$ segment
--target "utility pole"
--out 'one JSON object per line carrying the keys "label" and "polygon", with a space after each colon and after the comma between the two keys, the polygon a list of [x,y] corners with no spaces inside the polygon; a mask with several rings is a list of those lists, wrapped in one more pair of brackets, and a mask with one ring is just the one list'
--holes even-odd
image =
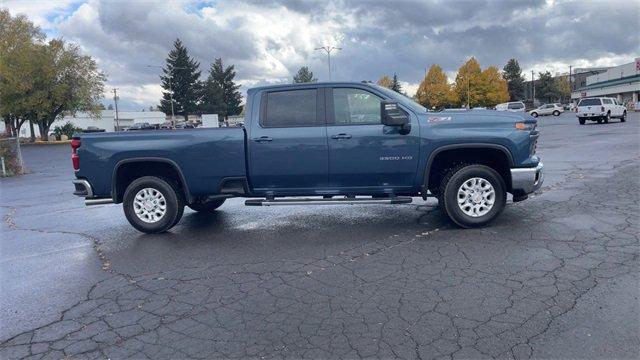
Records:
{"label": "utility pole", "polygon": [[327,53],[328,59],[328,69],[329,81],[331,81],[331,52],[334,50],[341,50],[343,49],[339,47],[327,46],[322,46],[324,47],[320,47],[313,49],[316,50],[323,50]]}
{"label": "utility pole", "polygon": [[569,82],[570,88],[569,101],[571,104],[572,100],[572,94],[573,90],[572,79],[572,65],[569,65]]}
{"label": "utility pole", "polygon": [[468,87],[467,96],[467,108],[469,111],[470,107],[470,82],[469,75],[467,72],[467,89]]}
{"label": "utility pole", "polygon": [[115,107],[115,115],[116,127],[116,131],[120,131],[119,121],[118,106],[117,88],[113,88],[114,97]]}

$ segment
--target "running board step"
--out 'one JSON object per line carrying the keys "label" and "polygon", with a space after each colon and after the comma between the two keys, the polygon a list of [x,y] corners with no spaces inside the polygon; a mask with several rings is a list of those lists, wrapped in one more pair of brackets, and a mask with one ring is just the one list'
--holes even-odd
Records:
{"label": "running board step", "polygon": [[245,206],[271,206],[294,205],[343,205],[366,204],[402,204],[411,203],[413,199],[410,197],[389,197],[387,198],[339,198],[335,199],[331,198],[303,198],[281,199],[249,199],[245,201]]}

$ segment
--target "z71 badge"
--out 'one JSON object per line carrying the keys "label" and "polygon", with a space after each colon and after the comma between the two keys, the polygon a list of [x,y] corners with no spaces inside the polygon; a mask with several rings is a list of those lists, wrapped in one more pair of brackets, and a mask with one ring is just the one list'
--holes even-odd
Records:
{"label": "z71 badge", "polygon": [[440,122],[451,121],[451,117],[449,116],[445,117],[428,117],[428,122],[431,123]]}

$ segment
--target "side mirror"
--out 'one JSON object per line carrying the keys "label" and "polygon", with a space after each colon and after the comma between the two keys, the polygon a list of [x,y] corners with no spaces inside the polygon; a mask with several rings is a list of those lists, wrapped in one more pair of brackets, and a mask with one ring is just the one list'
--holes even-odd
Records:
{"label": "side mirror", "polygon": [[403,110],[399,107],[397,102],[390,100],[383,100],[381,103],[381,117],[383,125],[392,126],[397,126],[401,127],[401,133],[405,134],[409,133],[411,128],[409,115]]}

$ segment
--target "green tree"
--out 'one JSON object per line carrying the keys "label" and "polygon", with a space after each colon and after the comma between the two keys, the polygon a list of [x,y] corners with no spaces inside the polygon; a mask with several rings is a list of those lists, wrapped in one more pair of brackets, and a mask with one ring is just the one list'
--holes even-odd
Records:
{"label": "green tree", "polygon": [[391,89],[392,85],[392,80],[389,76],[385,75],[383,75],[377,82],[378,85],[384,87]]}
{"label": "green tree", "polygon": [[2,9],[0,13],[0,117],[4,119],[6,133],[12,136],[17,136],[22,125],[28,120],[35,121],[35,115],[32,109],[42,100],[38,87],[38,79],[36,75],[38,71],[38,58],[39,48],[45,45],[44,41],[45,37],[43,32],[23,15],[12,17],[8,10]]}
{"label": "green tree", "polygon": [[516,101],[524,99],[524,89],[525,91],[524,83],[525,79],[522,75],[521,69],[517,60],[512,58],[506,64],[503,69],[503,76],[507,83],[508,87],[509,97],[511,101]]}
{"label": "green tree", "polygon": [[543,72],[545,73],[540,72],[539,77],[535,84],[536,88],[536,97],[546,102],[552,102],[560,98],[560,92],[553,77],[549,71]]}
{"label": "green tree", "polygon": [[399,93],[402,93],[402,88],[400,83],[399,82],[398,77],[396,73],[394,73],[392,80],[390,89]]}
{"label": "green tree", "polygon": [[302,66],[298,71],[296,75],[294,75],[293,80],[294,83],[304,83],[315,82],[318,80],[317,79],[313,77],[313,72],[311,72],[307,66]]}
{"label": "green tree", "polygon": [[417,102],[428,108],[440,108],[449,104],[451,100],[451,86],[448,82],[446,75],[443,70],[439,65],[435,64],[430,67],[430,68],[426,76],[420,84],[416,93]]}
{"label": "green tree", "polygon": [[455,92],[457,96],[458,102],[464,106],[468,105],[472,107],[481,105],[483,98],[483,92],[484,88],[483,79],[480,66],[475,58],[471,57],[468,61],[459,68],[455,81]]}
{"label": "green tree", "polygon": [[241,113],[242,109],[241,103],[242,99],[242,95],[239,91],[240,86],[233,82],[236,74],[233,64],[225,68],[221,58],[217,58],[211,65],[209,75],[205,83],[205,95],[202,102],[202,109],[208,112],[216,113],[222,117],[226,118],[231,115],[237,115]]}
{"label": "green tree", "polygon": [[52,40],[45,46],[41,46],[38,55],[40,62],[40,70],[37,75],[38,91],[41,95],[41,100],[33,109],[42,139],[47,140],[50,127],[55,120],[64,113],[73,115],[78,111],[86,111],[98,117],[100,101],[104,95],[104,84],[107,78],[102,72],[98,70],[96,62],[90,56],[82,55],[78,46],[73,44],[68,44],[61,40]]}
{"label": "green tree", "polygon": [[172,114],[171,93],[173,91],[173,113],[183,115],[186,121],[189,114],[193,114],[198,110],[202,93],[202,85],[199,79],[201,73],[199,69],[199,62],[190,57],[187,49],[183,44],[180,39],[176,39],[174,43],[174,48],[170,51],[166,60],[166,64],[163,70],[164,75],[160,77],[162,81],[162,86],[164,90],[160,105],[160,109],[166,114]]}

